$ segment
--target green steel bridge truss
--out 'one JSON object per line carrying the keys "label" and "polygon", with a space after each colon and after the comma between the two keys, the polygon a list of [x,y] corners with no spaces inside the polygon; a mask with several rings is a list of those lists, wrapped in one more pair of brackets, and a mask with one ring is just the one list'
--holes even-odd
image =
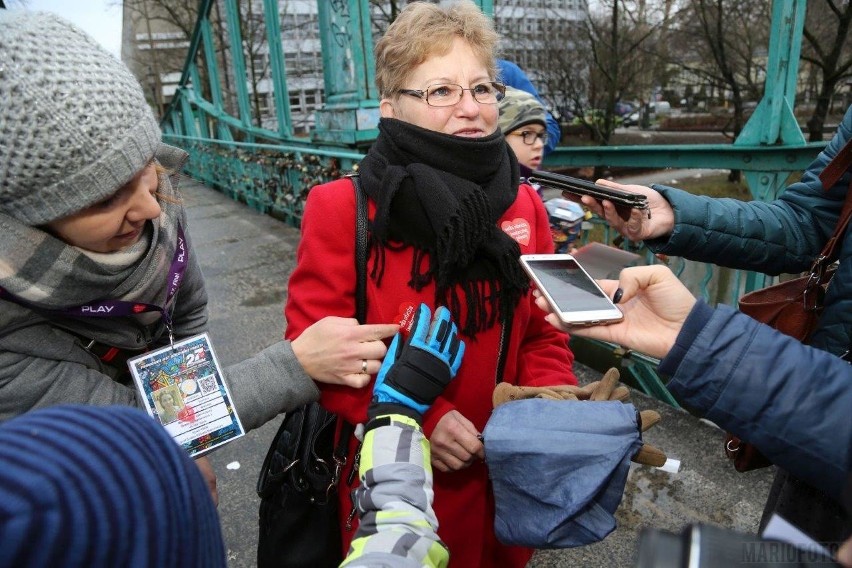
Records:
{"label": "green steel bridge truss", "polygon": [[[377,131],[379,101],[375,86],[369,0],[317,0],[319,33],[322,50],[324,102],[315,113],[315,126],[308,136],[294,133],[287,84],[288,75],[283,52],[278,0],[262,0],[275,116],[275,128],[261,127],[252,121],[238,0],[224,0],[219,19],[210,19],[214,0],[202,0],[179,85],[161,120],[165,141],[185,149],[191,155],[184,172],[261,212],[269,213],[298,227],[307,193],[313,185],[335,179],[356,168]],[[743,170],[754,199],[768,201],[777,197],[791,173],[806,169],[825,144],[806,142],[793,113],[806,0],[774,0],[764,95],[734,144],[659,145],[558,148],[546,158],[544,167],[619,166],[654,168],[715,168]],[[575,339],[571,343],[578,360],[601,371],[611,366],[619,367],[625,380],[642,391],[677,406],[656,372],[657,360],[607,343]],[[760,273],[726,270],[707,264],[686,273],[686,263],[678,258],[674,270],[693,290],[711,303],[733,303],[743,293],[766,285],[771,278]],[[484,13],[493,14],[492,0],[477,0]],[[225,84],[234,91],[228,95],[236,102],[226,106]],[[647,262],[655,262],[652,254],[645,250]]]}

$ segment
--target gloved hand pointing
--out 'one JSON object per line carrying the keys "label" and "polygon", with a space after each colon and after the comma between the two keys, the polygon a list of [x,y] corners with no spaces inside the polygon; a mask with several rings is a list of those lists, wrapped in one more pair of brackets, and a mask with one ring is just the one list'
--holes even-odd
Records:
{"label": "gloved hand pointing", "polygon": [[465,348],[464,342],[459,339],[456,325],[451,321],[449,311],[444,307],[438,307],[430,326],[431,312],[427,305],[421,303],[414,318],[411,331],[407,339],[403,340],[400,333],[396,334],[380,369],[374,387],[373,403],[369,413],[371,417],[376,415],[375,404],[390,403],[411,409],[422,415],[442,392],[456,374],[461,364]]}

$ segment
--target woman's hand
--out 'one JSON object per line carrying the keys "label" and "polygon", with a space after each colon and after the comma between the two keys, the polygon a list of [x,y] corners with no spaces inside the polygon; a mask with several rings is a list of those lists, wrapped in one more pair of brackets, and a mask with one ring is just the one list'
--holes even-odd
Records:
{"label": "woman's hand", "polygon": [[306,329],[291,344],[297,358],[307,374],[317,381],[354,387],[363,387],[369,383],[371,375],[377,373],[388,349],[382,340],[394,335],[400,328],[395,324],[379,324],[359,325],[356,319],[328,316],[316,322]]}
{"label": "woman's hand", "polygon": [[619,305],[624,317],[622,321],[608,325],[584,327],[564,325],[551,310],[545,300],[535,291],[537,305],[548,313],[546,320],[556,327],[574,335],[616,343],[658,358],[664,357],[673,346],[686,318],[697,301],[688,290],[667,267],[655,265],[626,268],[621,272],[619,281],[603,280],[598,282],[608,295],[613,296],[619,287],[623,290]]}
{"label": "woman's hand", "polygon": [[431,459],[433,467],[443,472],[456,471],[470,466],[477,459],[485,459],[484,446],[474,425],[457,411],[453,410],[444,415],[438,422],[430,438],[431,448]]}
{"label": "woman's hand", "polygon": [[845,541],[839,550],[837,554],[837,561],[843,566],[847,568],[852,568],[852,535],[851,537]]}
{"label": "woman's hand", "polygon": [[637,241],[669,235],[674,227],[674,212],[668,201],[657,191],[645,186],[637,185],[624,185],[603,179],[599,179],[595,183],[607,187],[644,195],[648,198],[648,202],[650,209],[650,219],[647,210],[632,209],[629,220],[625,221],[617,213],[614,205],[608,200],[598,201],[590,196],[583,196],[579,201],[593,212],[607,221],[609,225],[625,237],[633,241]]}

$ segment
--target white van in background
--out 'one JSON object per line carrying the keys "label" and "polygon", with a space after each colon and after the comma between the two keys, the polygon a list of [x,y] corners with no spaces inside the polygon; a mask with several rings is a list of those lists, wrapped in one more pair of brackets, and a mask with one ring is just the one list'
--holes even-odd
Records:
{"label": "white van in background", "polygon": [[658,117],[663,116],[668,116],[671,112],[671,104],[667,101],[658,101],[649,103],[650,113]]}
{"label": "white van in background", "polygon": [[[655,102],[648,103],[649,119],[652,121],[661,117],[671,115],[671,104],[667,101],[657,101]],[[626,127],[639,125],[640,117],[640,109],[622,118],[622,126]]]}

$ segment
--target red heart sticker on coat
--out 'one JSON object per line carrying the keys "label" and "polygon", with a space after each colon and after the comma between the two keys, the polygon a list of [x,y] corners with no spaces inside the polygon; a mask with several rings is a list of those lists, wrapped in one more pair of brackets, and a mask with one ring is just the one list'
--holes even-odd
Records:
{"label": "red heart sticker on coat", "polygon": [[403,336],[407,336],[410,332],[413,325],[417,305],[412,302],[403,302],[399,307],[399,312],[395,317],[393,321],[398,324]]}
{"label": "red heart sticker on coat", "polygon": [[501,229],[520,244],[525,246],[529,245],[531,230],[529,222],[522,218],[516,218],[510,221],[503,221],[501,224]]}
{"label": "red heart sticker on coat", "polygon": [[140,313],[144,312],[146,310],[146,306],[143,304],[134,304],[132,308],[132,311],[137,314]]}

